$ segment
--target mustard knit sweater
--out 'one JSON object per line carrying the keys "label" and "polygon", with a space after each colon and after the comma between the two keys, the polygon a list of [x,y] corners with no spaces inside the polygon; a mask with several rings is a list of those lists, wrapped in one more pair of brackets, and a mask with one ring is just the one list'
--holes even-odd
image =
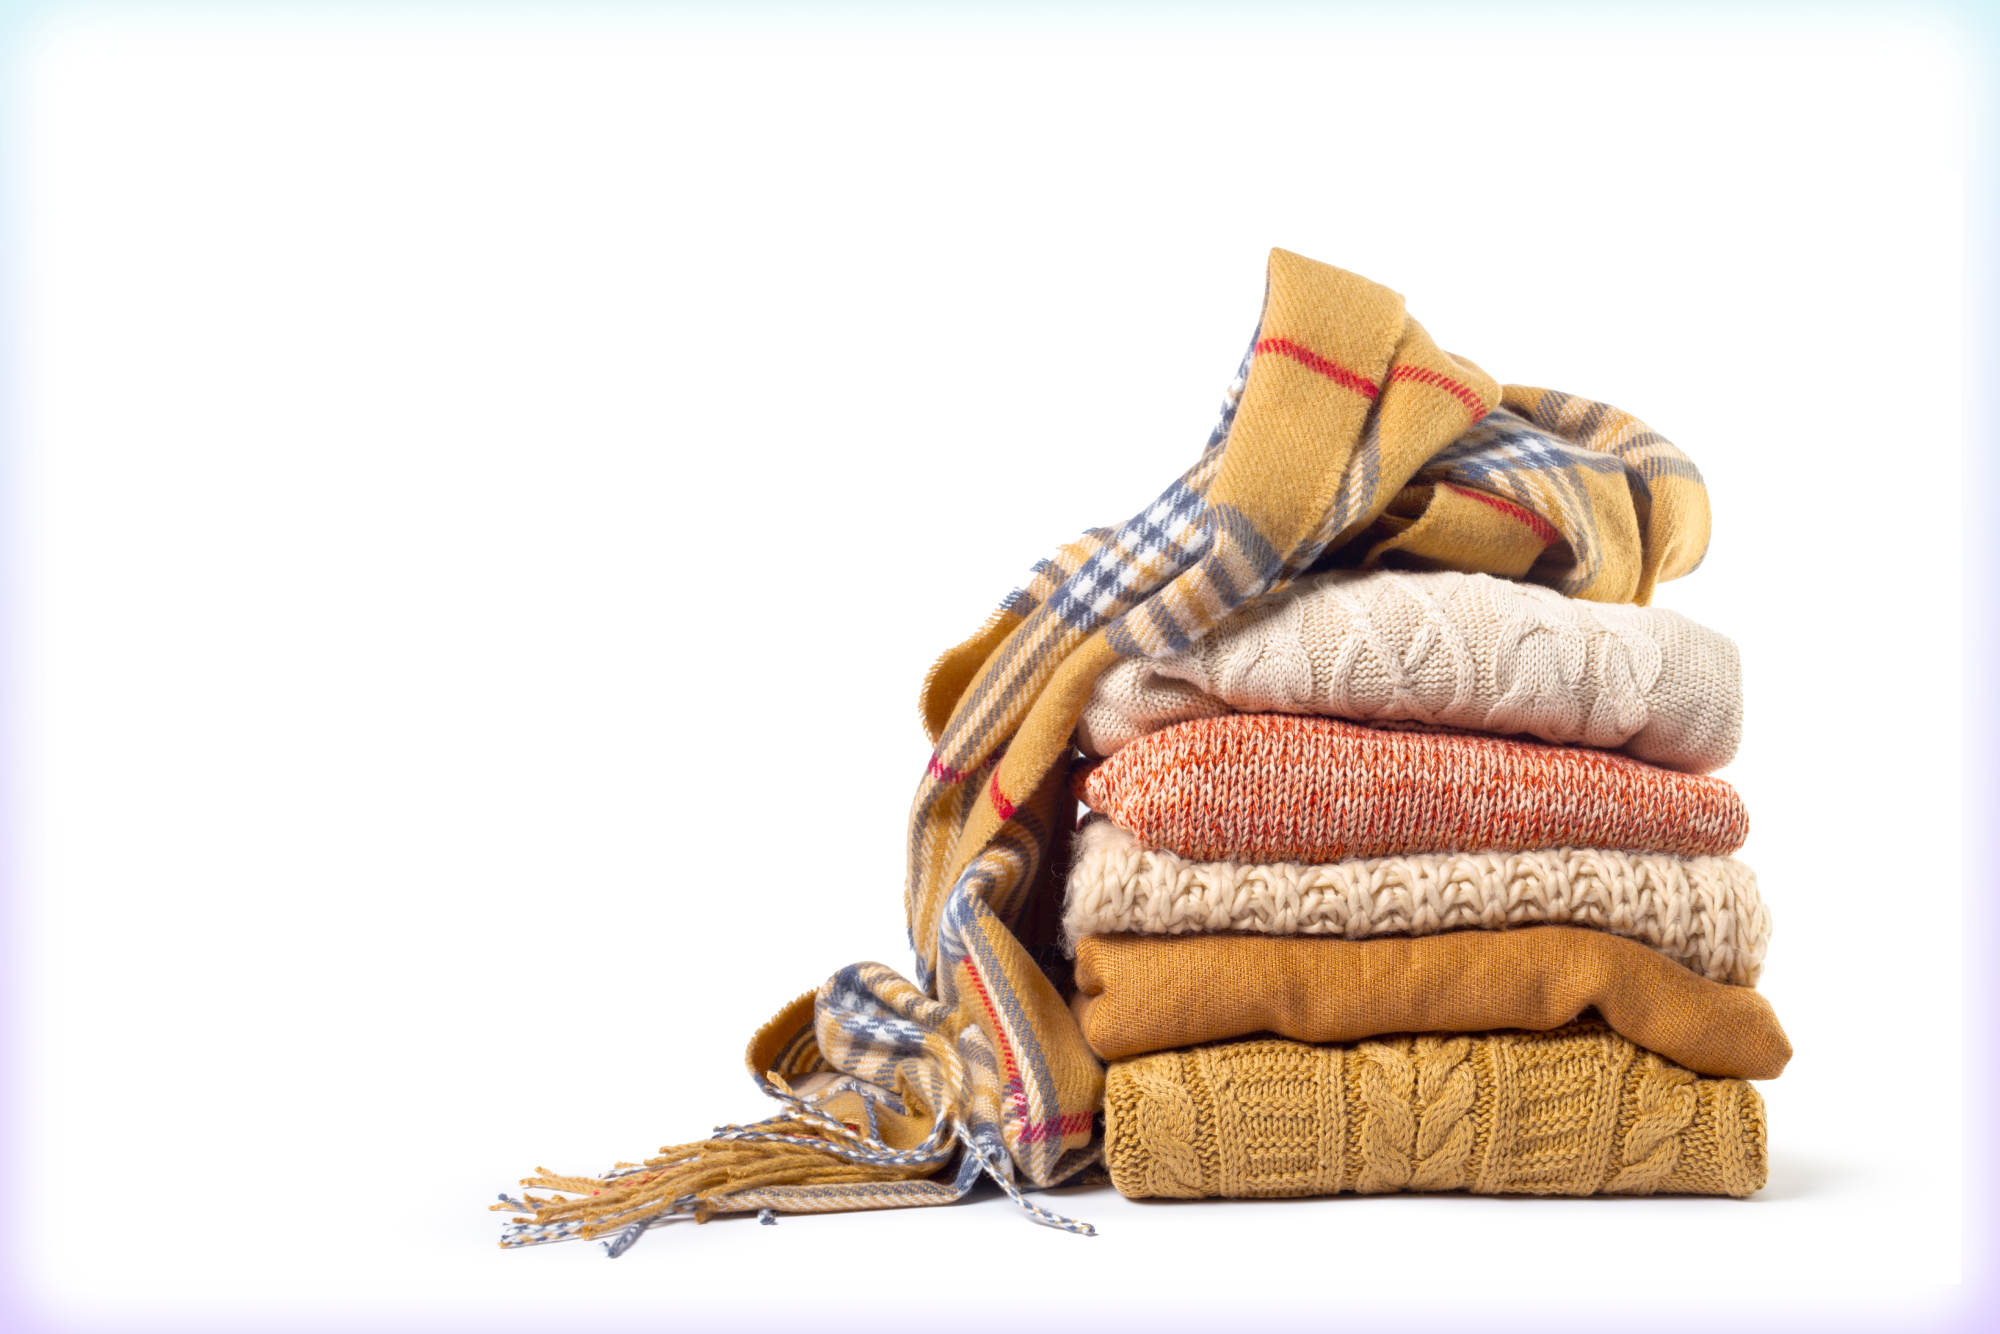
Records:
{"label": "mustard knit sweater", "polygon": [[1106,1159],[1115,1188],[1129,1197],[1279,1197],[1408,1190],[1557,1195],[1678,1193],[1746,1196],[1763,1187],[1767,1174],[1764,1108],[1756,1089],[1742,1080],[1701,1078],[1588,1021],[1555,1032],[1401,1037],[1346,1046],[1311,1046],[1280,1040],[1253,1040],[1165,1052],[1110,1064],[1106,1092]]}

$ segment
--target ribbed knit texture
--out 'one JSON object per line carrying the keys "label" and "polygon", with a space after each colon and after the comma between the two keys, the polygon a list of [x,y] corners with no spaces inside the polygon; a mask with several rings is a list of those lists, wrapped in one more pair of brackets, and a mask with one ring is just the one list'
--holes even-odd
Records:
{"label": "ribbed knit texture", "polygon": [[1072,1006],[1091,1049],[1106,1060],[1265,1033],[1305,1042],[1350,1042],[1386,1034],[1559,1028],[1592,1007],[1611,1028],[1633,1042],[1703,1074],[1758,1079],[1777,1078],[1790,1058],[1791,1046],[1767,1000],[1755,990],[1701,978],[1657,952],[1618,935],[1570,926],[1536,926],[1502,931],[1462,931],[1422,937],[1339,938],[1233,934],[1088,936],[1078,942]]}
{"label": "ribbed knit texture", "polygon": [[1764,1107],[1756,1089],[1741,1080],[1700,1078],[1592,1023],[1552,1033],[1398,1037],[1346,1047],[1264,1040],[1209,1046],[1115,1062],[1108,1068],[1105,1157],[1115,1188],[1129,1197],[1279,1197],[1414,1190],[1558,1195],[1683,1193],[1745,1197],[1762,1187],[1768,1175]]}
{"label": "ribbed knit texture", "polygon": [[1104,819],[1091,819],[1076,837],[1065,890],[1064,935],[1072,954],[1076,939],[1098,933],[1176,934],[1231,931],[1365,938],[1382,935],[1427,935],[1449,930],[1559,923],[1602,929],[1640,941],[1704,977],[1733,984],[1755,984],[1767,946],[1772,922],[1749,866],[1729,857],[1690,858],[1590,849],[1409,855],[1316,864],[1199,862],[1145,846],[1129,832]]}
{"label": "ribbed knit texture", "polygon": [[1742,699],[1739,657],[1733,641],[1666,609],[1584,602],[1535,584],[1455,571],[1338,570],[1314,577],[1239,609],[1189,649],[1162,657],[1126,660],[1101,676],[1078,723],[1077,742],[1088,756],[1111,755],[1138,737],[1175,722],[1236,712],[1282,712],[1370,720],[1401,720],[1616,749],[1662,767],[1703,774],[1728,764],[1741,738]]}
{"label": "ribbed knit texture", "polygon": [[1086,773],[1080,786],[1084,801],[1149,844],[1195,860],[1331,862],[1352,858],[1455,851],[1611,848],[1693,857],[1728,855],[1748,837],[1748,816],[1735,790],[1722,780],[1667,771],[1614,753],[1485,736],[1384,730],[1327,718],[1255,714],[1192,720],[1144,736]]}

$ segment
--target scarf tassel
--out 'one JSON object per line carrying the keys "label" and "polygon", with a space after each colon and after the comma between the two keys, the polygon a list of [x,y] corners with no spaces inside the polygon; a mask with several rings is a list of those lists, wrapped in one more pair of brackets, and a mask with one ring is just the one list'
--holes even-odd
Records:
{"label": "scarf tassel", "polygon": [[[785,1186],[861,1185],[911,1179],[935,1169],[926,1165],[879,1165],[848,1161],[812,1144],[761,1138],[753,1140],[717,1139],[667,1147],[641,1164],[621,1163],[599,1178],[557,1175],[542,1167],[520,1183],[525,1188],[568,1193],[541,1197],[501,1195],[493,1210],[519,1213],[503,1231],[501,1247],[509,1248],[616,1233],[605,1245],[610,1256],[622,1254],[645,1230],[682,1216],[705,1222],[716,1212],[730,1212],[727,1197],[746,1191]],[[813,1140],[813,1128],[802,1121],[765,1122],[759,1129]]]}
{"label": "scarf tassel", "polygon": [[[684,1217],[703,1223],[718,1213],[755,1211],[768,1224],[782,1208],[741,1198],[774,1188],[851,1186],[825,1202],[832,1209],[871,1208],[869,1187],[933,1176],[939,1164],[925,1156],[892,1153],[900,1162],[853,1161],[820,1135],[814,1121],[780,1117],[749,1127],[727,1127],[714,1139],[667,1147],[641,1164],[619,1163],[599,1178],[558,1175],[538,1166],[535,1176],[521,1180],[522,1187],[570,1194],[501,1196],[491,1210],[516,1214],[504,1228],[500,1246],[510,1249],[564,1240],[600,1238],[609,1258],[619,1257],[650,1229]],[[1002,1153],[980,1150],[964,1137],[977,1166],[1036,1221],[1080,1235],[1096,1235],[1093,1226],[1046,1210],[1026,1199]],[[943,1204],[962,1197],[965,1189],[941,1183],[921,1197],[899,1192],[894,1204]]]}

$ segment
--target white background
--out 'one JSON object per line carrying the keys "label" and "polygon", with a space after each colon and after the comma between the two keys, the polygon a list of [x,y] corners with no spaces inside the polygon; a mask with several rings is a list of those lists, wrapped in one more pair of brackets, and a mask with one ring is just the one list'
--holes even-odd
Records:
{"label": "white background", "polygon": [[[1317,1324],[1475,1312],[1483,1327],[1603,1305],[1623,1324],[1913,1322],[1958,1278],[1958,737],[1958,519],[1967,70],[1952,31],[1870,23],[1613,27],[1567,11],[1481,25],[1452,10],[1385,27],[1349,14],[919,23],[908,14],[718,25],[623,10],[568,20],[472,9],[426,17],[68,19],[31,35],[14,113],[18,390],[10,527],[18,617],[14,956],[16,1281],[43,1317],[85,1324],[604,1328],[693,1317],[736,1327],[1182,1326],[1228,1310]],[[1394,285],[1437,339],[1500,377],[1613,401],[1679,442],[1708,477],[1717,531],[1704,568],[1657,598],[1738,638],[1750,711],[1736,782],[1777,930],[1765,985],[1799,1052],[1769,1101],[1772,1180],[1753,1202],[1406,1198],[1170,1207],[1066,1193],[1095,1241],[1034,1227],[997,1196],[946,1211],[671,1226],[610,1265],[593,1244],[502,1254],[485,1203],[533,1165],[586,1172],[766,1111],[739,1065],[743,1041],[780,1004],[856,958],[908,966],[900,892],[905,808],[927,753],[914,710],[923,671],[1063,539],[1131,514],[1195,456],[1253,325],[1273,244]]]}

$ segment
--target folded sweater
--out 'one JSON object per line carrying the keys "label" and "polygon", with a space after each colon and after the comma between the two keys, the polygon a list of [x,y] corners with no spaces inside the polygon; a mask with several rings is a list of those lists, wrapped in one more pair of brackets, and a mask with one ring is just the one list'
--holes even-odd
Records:
{"label": "folded sweater", "polygon": [[1761,1188],[1767,1177],[1765,1110],[1756,1089],[1741,1080],[1699,1078],[1593,1023],[1546,1034],[1499,1033],[1452,1037],[1399,1037],[1342,1048],[1268,1040],[1221,1044],[1115,1062],[1106,1073],[1105,1157],[1114,1186],[1131,1197],[1273,1197],[1410,1190],[1557,1195],[1682,1193],[1745,1196]]}
{"label": "folded sweater", "polygon": [[1612,752],[1477,735],[1388,730],[1326,718],[1270,714],[1234,714],[1179,723],[1141,738],[1080,775],[1082,799],[1145,842],[1197,860],[1324,862],[1425,852],[1560,848],[1614,848],[1691,857],[1725,855],[1740,847],[1748,833],[1747,813],[1734,789],[1720,779],[1671,772]]}
{"label": "folded sweater", "polygon": [[1380,937],[1366,940],[1246,935],[1092,935],[1078,941],[1072,1007],[1090,1048],[1105,1060],[1267,1032],[1305,1042],[1348,1042],[1385,1034],[1558,1028],[1592,1007],[1619,1035],[1700,1073],[1752,1079],[1776,1078],[1790,1058],[1791,1047],[1768,1001],[1754,990],[1701,978],[1656,951],[1610,933],[1568,926],[1538,926],[1502,931],[1463,931],[1424,937]]}
{"label": "folded sweater", "polygon": [[1068,948],[1085,935],[1120,932],[1156,934],[1239,931],[1278,935],[1329,935],[1356,939],[1386,935],[1429,935],[1450,930],[1560,923],[1603,929],[1640,941],[1704,977],[1739,985],[1756,983],[1772,926],[1751,868],[1734,859],[1569,848],[1524,852],[1416,854],[1325,863],[1191,861],[1165,849],[1148,849],[1133,834],[1104,819],[1092,819],[1076,836],[1066,883],[1063,928]]}
{"label": "folded sweater", "polygon": [[1616,749],[1667,768],[1703,774],[1727,765],[1741,740],[1742,698],[1739,657],[1733,641],[1666,609],[1584,602],[1542,586],[1453,571],[1340,570],[1317,576],[1239,609],[1191,647],[1161,658],[1128,658],[1100,677],[1077,726],[1077,741],[1088,756],[1108,756],[1140,736],[1175,722],[1236,712],[1284,712],[1370,720],[1403,720]]}

